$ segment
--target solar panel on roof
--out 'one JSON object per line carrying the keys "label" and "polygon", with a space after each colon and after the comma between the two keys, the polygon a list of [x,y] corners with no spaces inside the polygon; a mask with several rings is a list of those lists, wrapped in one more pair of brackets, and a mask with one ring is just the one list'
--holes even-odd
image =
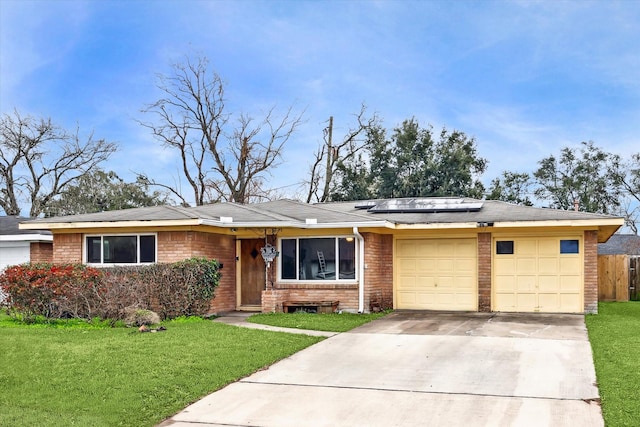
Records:
{"label": "solar panel on roof", "polygon": [[466,201],[460,198],[414,198],[412,199],[396,199],[381,201],[368,209],[369,212],[376,213],[423,213],[446,212],[461,212],[478,211],[483,207],[483,202],[471,201]]}
{"label": "solar panel on roof", "polygon": [[355,205],[356,210],[357,209],[369,209],[376,206],[376,202],[374,201],[362,201]]}

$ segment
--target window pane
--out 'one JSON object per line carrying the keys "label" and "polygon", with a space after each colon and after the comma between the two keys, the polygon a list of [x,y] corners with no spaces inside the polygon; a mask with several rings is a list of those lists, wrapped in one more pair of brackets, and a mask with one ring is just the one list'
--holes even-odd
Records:
{"label": "window pane", "polygon": [[103,236],[103,243],[104,263],[137,263],[137,251],[136,236]]}
{"label": "window pane", "polygon": [[155,235],[144,235],[140,237],[140,263],[151,263],[155,262],[155,254],[156,250],[155,245]]}
{"label": "window pane", "polygon": [[300,249],[299,260],[300,280],[335,280],[336,276],[335,238],[318,238],[316,239],[299,239],[299,245]]}
{"label": "window pane", "polygon": [[355,279],[355,239],[351,237],[339,239],[339,279]]}
{"label": "window pane", "polygon": [[579,241],[577,240],[561,240],[560,243],[560,253],[563,254],[578,254],[579,252]]}
{"label": "window pane", "polygon": [[512,241],[497,241],[496,244],[496,254],[514,254],[514,242]]}
{"label": "window pane", "polygon": [[86,240],[87,262],[90,263],[101,263],[101,250],[100,252],[101,244],[101,237],[87,237]]}
{"label": "window pane", "polygon": [[296,279],[296,239],[285,239],[281,241],[281,263],[282,279]]}

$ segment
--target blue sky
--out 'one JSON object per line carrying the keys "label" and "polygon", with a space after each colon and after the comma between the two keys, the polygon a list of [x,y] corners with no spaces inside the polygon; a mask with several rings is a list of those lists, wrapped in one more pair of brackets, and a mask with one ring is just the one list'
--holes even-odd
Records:
{"label": "blue sky", "polygon": [[131,181],[138,171],[170,184],[179,178],[175,155],[162,149],[135,119],[145,119],[139,110],[160,97],[154,75],[170,72],[170,63],[205,55],[226,84],[229,111],[259,117],[272,106],[282,113],[290,106],[304,113],[305,122],[284,149],[283,164],[269,179],[273,187],[285,187],[288,195],[294,196],[295,184],[307,178],[308,166],[329,116],[334,116],[336,136],[348,129],[362,102],[379,114],[388,130],[412,116],[425,126],[460,130],[476,138],[479,154],[490,161],[483,179],[486,185],[504,170],[531,172],[542,158],[590,139],[605,150],[626,156],[640,150],[640,1],[204,1],[133,0],[129,1],[0,0],[0,113],[11,113],[15,107],[23,114],[51,117],[54,122],[71,129],[79,125],[82,132],[119,143],[121,151],[104,167]]}

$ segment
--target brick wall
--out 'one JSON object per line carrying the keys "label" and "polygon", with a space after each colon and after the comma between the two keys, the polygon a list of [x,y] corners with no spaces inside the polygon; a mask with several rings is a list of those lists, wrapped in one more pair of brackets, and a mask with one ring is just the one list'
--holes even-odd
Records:
{"label": "brick wall", "polygon": [[597,248],[597,231],[584,231],[584,238],[584,309],[585,313],[598,313],[598,271]]}
{"label": "brick wall", "polygon": [[[295,284],[284,284],[275,282],[274,289],[263,291],[262,295],[263,299],[262,303],[262,307],[263,312],[282,312],[282,303],[286,301],[339,301],[338,310],[343,310],[355,313],[358,309],[358,284],[326,284],[322,283],[314,284],[305,283]],[[269,300],[265,301],[265,295]]]}
{"label": "brick wall", "polygon": [[82,253],[82,234],[78,233],[71,233],[69,234],[54,234],[53,239],[53,254],[52,259],[54,263],[79,263],[83,262]]}
{"label": "brick wall", "polygon": [[490,312],[491,308],[492,264],[491,265],[492,254],[491,245],[492,241],[492,237],[491,233],[479,233],[477,238],[478,252],[478,311],[483,312]]}
{"label": "brick wall", "polygon": [[[384,234],[363,233],[365,244],[365,251],[364,300],[364,311],[368,313],[371,309],[371,300],[380,302],[384,305],[393,304],[393,236]],[[391,307],[380,307],[383,308],[393,308]]]}
{"label": "brick wall", "polygon": [[289,300],[288,294],[288,290],[276,289],[263,290],[261,299],[262,303],[262,312],[267,313],[282,312],[283,310],[282,302]]}
{"label": "brick wall", "polygon": [[30,247],[30,261],[34,263],[39,263],[44,262],[49,263],[53,262],[53,244],[50,242],[31,242]]}
{"label": "brick wall", "polygon": [[174,262],[193,257],[204,257],[216,260],[223,264],[222,276],[210,308],[210,313],[218,313],[236,310],[236,287],[235,238],[231,236],[193,231],[171,231],[169,232],[157,232],[158,262]]}

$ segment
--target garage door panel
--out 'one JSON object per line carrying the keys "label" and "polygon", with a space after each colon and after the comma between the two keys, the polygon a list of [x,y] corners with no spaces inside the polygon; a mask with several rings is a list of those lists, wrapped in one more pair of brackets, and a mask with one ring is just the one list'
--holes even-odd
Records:
{"label": "garage door panel", "polygon": [[436,245],[437,249],[437,256],[442,257],[447,257],[451,258],[455,256],[456,255],[455,251],[456,245],[455,247],[454,243],[448,242],[441,242]]}
{"label": "garage door panel", "polygon": [[[396,277],[397,308],[416,309],[466,310],[477,310],[477,244],[475,239],[439,239],[409,240],[397,239],[396,244],[396,254],[398,271]],[[414,277],[413,282],[408,281],[406,277]],[[409,292],[413,294],[413,298],[408,297]]]}
{"label": "garage door panel", "polygon": [[559,294],[555,293],[550,294],[544,293],[540,293],[538,296],[538,311],[543,308],[547,312],[557,312],[560,307]]}
{"label": "garage door panel", "polygon": [[559,276],[543,275],[538,276],[538,283],[537,287],[539,292],[547,292],[545,293],[554,292],[559,292]]}
{"label": "garage door panel", "polygon": [[438,259],[437,264],[437,269],[439,273],[439,274],[444,273],[451,273],[455,271],[455,267],[454,260],[452,259]]}
{"label": "garage door panel", "polygon": [[581,289],[582,283],[580,276],[561,276],[559,284],[559,291],[563,293],[573,293],[571,292],[579,293]]}
{"label": "garage door panel", "polygon": [[419,258],[430,257],[437,257],[439,252],[437,246],[421,243],[414,243],[416,246],[415,256]]}
{"label": "garage door panel", "polygon": [[417,252],[418,247],[415,241],[407,240],[401,240],[403,241],[398,241],[397,246],[397,250],[399,255],[412,257],[411,256],[415,257]]}
{"label": "garage door panel", "polygon": [[494,260],[494,264],[495,270],[500,272],[502,276],[503,275],[508,275],[515,274],[516,270],[516,261],[513,257],[505,258],[501,256],[501,257]]}
{"label": "garage door panel", "polygon": [[506,293],[511,293],[515,292],[516,288],[516,283],[514,277],[510,276],[506,277],[497,277],[494,281],[494,286],[496,290],[496,295]]}
{"label": "garage door panel", "polygon": [[559,269],[561,274],[575,274],[576,271],[579,271],[580,267],[581,261],[579,257],[561,257],[559,264]]}
{"label": "garage door panel", "polygon": [[516,302],[517,306],[515,307],[518,311],[522,310],[523,311],[535,311],[537,306],[537,295],[533,293],[518,293],[515,297]]}
{"label": "garage door panel", "polygon": [[456,286],[458,289],[462,289],[466,293],[467,291],[471,292],[471,291],[475,290],[476,285],[476,281],[473,278],[469,277],[458,277],[456,280]]}
{"label": "garage door panel", "polygon": [[515,253],[520,256],[529,255],[537,255],[537,246],[535,240],[528,240],[524,239],[522,240],[518,240],[515,244]]}
{"label": "garage door panel", "polygon": [[516,286],[515,287],[515,292],[534,292],[536,285],[536,280],[535,276],[516,276],[515,279]]}
{"label": "garage door panel", "polygon": [[438,262],[434,259],[425,259],[421,260],[417,259],[413,261],[416,263],[416,269],[420,275],[431,275],[435,274],[438,270]]}
{"label": "garage door panel", "polygon": [[400,260],[399,261],[399,268],[404,272],[412,272],[416,271],[418,266],[417,265],[416,260],[412,258],[404,258]]}
{"label": "garage door panel", "polygon": [[558,265],[558,258],[540,258],[538,262],[538,274],[557,274],[559,270]]}
{"label": "garage door panel", "polygon": [[462,259],[456,263],[456,269],[458,272],[462,272],[475,274],[476,267],[476,263],[474,260],[470,259]]}
{"label": "garage door panel", "polygon": [[544,255],[556,257],[559,251],[559,241],[554,238],[552,239],[542,239],[538,240],[538,254],[541,256],[546,256]]}
{"label": "garage door panel", "polygon": [[516,260],[516,271],[520,274],[534,274],[537,270],[537,262],[536,258],[520,258]]}
{"label": "garage door panel", "polygon": [[500,293],[495,295],[496,304],[503,308],[503,311],[514,311],[516,308],[515,294],[511,293],[501,294]]}

